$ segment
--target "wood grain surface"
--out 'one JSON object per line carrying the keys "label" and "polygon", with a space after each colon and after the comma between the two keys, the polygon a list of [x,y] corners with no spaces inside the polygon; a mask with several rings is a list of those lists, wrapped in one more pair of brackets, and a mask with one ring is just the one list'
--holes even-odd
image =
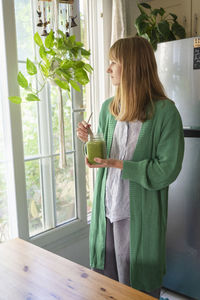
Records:
{"label": "wood grain surface", "polygon": [[147,295],[127,286],[106,277],[91,270],[41,248],[20,239],[14,239],[0,245],[0,300],[63,300],[67,299],[72,300],[101,300],[105,299],[112,300],[150,300],[154,298]]}

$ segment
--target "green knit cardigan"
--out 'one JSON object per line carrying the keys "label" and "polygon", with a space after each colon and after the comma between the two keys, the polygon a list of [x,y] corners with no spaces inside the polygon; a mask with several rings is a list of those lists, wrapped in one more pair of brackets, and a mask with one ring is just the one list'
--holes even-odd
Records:
{"label": "green knit cardigan", "polygon": [[[130,180],[130,273],[131,287],[148,292],[160,287],[166,270],[165,257],[165,248],[168,202],[168,187],[177,177],[181,169],[184,151],[184,140],[182,122],[178,111],[174,103],[170,99],[155,101],[155,111],[152,119],[145,121],[142,125],[135,151],[132,160],[123,162],[122,178]],[[94,195],[92,214],[90,229],[90,264],[92,268],[104,269],[106,228],[105,207],[105,191],[107,172],[107,168],[102,168],[97,171]],[[110,98],[103,103],[99,118],[99,131],[103,132],[107,147],[107,157],[109,157],[116,121],[109,111],[109,105],[113,98]]]}

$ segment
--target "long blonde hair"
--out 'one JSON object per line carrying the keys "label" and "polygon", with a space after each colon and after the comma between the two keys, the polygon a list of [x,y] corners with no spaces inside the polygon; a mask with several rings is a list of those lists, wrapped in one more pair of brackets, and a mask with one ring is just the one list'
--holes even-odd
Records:
{"label": "long blonde hair", "polygon": [[136,36],[137,37],[132,37],[120,39],[114,43],[110,49],[109,56],[111,60],[115,60],[121,64],[121,77],[119,86],[117,88],[115,96],[110,105],[111,114],[114,115],[117,120],[124,121],[130,121],[139,120],[143,122],[152,117],[154,109],[154,101],[168,98],[165,95],[164,89],[159,79],[157,71],[157,66],[153,50],[149,42],[144,38]]}

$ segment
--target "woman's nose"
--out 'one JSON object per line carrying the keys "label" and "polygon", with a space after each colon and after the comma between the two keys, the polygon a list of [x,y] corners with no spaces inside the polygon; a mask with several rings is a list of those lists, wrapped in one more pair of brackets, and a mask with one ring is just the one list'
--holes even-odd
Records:
{"label": "woman's nose", "polygon": [[110,73],[111,71],[110,65],[107,70],[107,73]]}

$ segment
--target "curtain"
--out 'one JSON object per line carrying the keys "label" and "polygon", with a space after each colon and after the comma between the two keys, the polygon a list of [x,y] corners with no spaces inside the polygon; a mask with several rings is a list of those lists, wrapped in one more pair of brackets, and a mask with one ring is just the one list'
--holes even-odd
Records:
{"label": "curtain", "polygon": [[[126,12],[126,1],[128,0],[112,0],[112,16],[111,31],[111,35],[110,46],[116,41],[121,38],[123,38],[127,36],[127,31]],[[115,88],[112,84],[110,79],[109,77],[108,92],[108,96],[110,97],[114,95],[115,93]]]}
{"label": "curtain", "polygon": [[117,40],[120,38],[126,37],[127,35],[127,31],[126,12],[126,0],[112,0],[112,22],[111,41],[111,45]]}

